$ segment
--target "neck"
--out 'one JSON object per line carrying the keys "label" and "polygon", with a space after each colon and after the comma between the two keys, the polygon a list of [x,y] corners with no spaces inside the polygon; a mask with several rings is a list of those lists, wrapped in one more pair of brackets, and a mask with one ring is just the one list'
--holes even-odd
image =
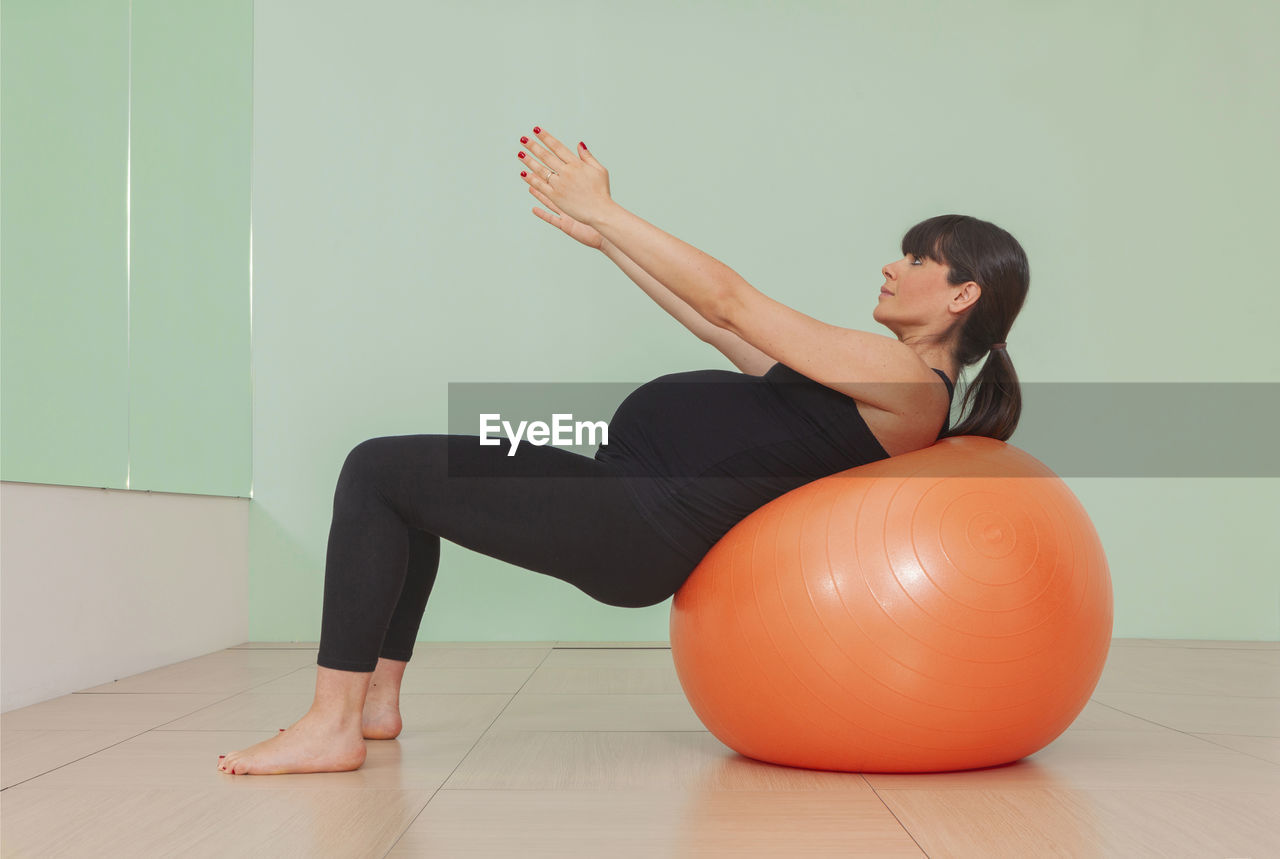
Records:
{"label": "neck", "polygon": [[958,375],[958,367],[949,349],[934,347],[913,347],[919,356],[929,367],[942,370],[954,383]]}

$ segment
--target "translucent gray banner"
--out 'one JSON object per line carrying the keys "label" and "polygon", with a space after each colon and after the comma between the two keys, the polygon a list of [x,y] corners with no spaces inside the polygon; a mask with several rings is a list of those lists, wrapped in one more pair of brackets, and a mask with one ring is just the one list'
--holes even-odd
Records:
{"label": "translucent gray banner", "polygon": [[[1008,442],[1041,461],[1061,477],[1280,477],[1280,383],[1049,383],[1022,383],[1022,409],[1017,429]],[[533,447],[551,447],[593,458],[606,439],[601,425],[610,425],[620,403],[644,383],[529,383],[488,382],[448,384],[448,433],[488,439],[488,450],[519,456]],[[707,410],[722,409],[727,398],[760,396],[743,388],[745,376],[731,381],[673,381],[666,384],[703,386],[676,398],[679,413],[657,409],[662,421],[686,422],[692,435],[718,422]],[[492,473],[488,466],[471,467],[450,461],[450,476],[479,476]],[[776,462],[754,468],[748,462],[739,476],[780,476]],[[958,425],[962,388],[953,397],[952,426]],[[532,472],[561,476],[558,464],[539,471]],[[647,409],[663,402],[661,397],[644,402]],[[701,475],[665,472],[671,477],[696,477]],[[792,402],[782,391],[778,403]],[[616,432],[607,441],[619,444]]]}

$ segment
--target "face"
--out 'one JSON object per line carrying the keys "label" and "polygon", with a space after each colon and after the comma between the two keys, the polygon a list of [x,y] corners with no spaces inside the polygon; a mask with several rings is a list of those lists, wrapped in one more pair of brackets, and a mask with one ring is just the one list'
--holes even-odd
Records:
{"label": "face", "polygon": [[961,288],[950,285],[947,280],[948,266],[929,258],[906,255],[882,268],[885,280],[872,318],[898,333],[903,329],[918,328],[934,322],[945,322],[947,306]]}

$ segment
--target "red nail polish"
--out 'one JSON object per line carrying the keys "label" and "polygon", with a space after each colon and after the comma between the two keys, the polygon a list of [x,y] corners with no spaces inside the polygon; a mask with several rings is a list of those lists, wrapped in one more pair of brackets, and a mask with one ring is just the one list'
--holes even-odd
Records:
{"label": "red nail polish", "polygon": [[527,177],[527,172],[525,171],[521,171],[521,177]]}
{"label": "red nail polish", "polygon": [[580,145],[582,149],[587,150],[587,148],[584,142],[580,142]]}
{"label": "red nail polish", "polygon": [[521,159],[525,158],[525,153],[521,152],[517,154]]}
{"label": "red nail polish", "polygon": [[538,127],[534,127],[533,132],[536,134],[541,132],[541,129]]}
{"label": "red nail polish", "polygon": [[223,755],[220,755],[219,758],[220,760],[225,758],[227,756]]}
{"label": "red nail polish", "polygon": [[519,141],[523,144],[527,144],[529,142],[527,137],[522,136]]}

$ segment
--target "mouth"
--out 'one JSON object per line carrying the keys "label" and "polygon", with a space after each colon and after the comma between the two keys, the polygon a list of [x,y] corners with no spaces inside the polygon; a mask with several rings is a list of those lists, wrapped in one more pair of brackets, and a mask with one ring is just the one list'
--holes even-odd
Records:
{"label": "mouth", "polygon": [[895,294],[891,292],[884,288],[880,289],[880,294],[885,295],[892,295]]}

